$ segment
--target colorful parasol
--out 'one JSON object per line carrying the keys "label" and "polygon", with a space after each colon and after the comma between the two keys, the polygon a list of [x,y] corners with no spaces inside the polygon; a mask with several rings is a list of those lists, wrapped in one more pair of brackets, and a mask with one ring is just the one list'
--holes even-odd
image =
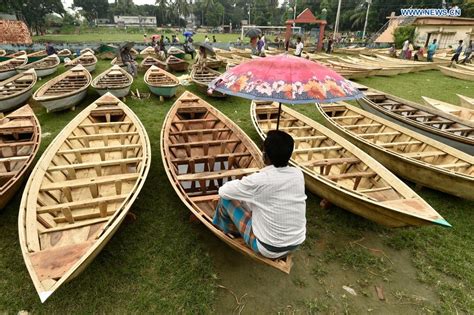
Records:
{"label": "colorful parasol", "polygon": [[276,101],[280,103],[296,104],[327,103],[360,98],[364,96],[351,82],[327,67],[306,59],[284,54],[263,58],[253,59],[232,68],[214,80],[210,83],[208,92],[211,93],[215,90],[222,93],[254,100]]}

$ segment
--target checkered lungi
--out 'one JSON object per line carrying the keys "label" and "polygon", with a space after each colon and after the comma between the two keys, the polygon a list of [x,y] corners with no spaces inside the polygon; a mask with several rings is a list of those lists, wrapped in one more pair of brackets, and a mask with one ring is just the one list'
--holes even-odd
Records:
{"label": "checkered lungi", "polygon": [[229,200],[223,199],[221,198],[217,206],[213,220],[213,224],[220,228],[224,233],[239,234],[241,235],[245,242],[254,252],[259,253],[257,244],[257,240],[252,230],[252,213],[242,207],[237,207]]}

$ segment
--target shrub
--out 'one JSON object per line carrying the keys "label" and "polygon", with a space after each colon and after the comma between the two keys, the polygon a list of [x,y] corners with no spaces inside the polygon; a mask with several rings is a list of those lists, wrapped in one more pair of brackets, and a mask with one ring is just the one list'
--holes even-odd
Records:
{"label": "shrub", "polygon": [[404,41],[408,39],[413,44],[416,36],[415,30],[415,26],[409,26],[403,26],[396,28],[393,35],[396,48],[402,48],[403,44]]}

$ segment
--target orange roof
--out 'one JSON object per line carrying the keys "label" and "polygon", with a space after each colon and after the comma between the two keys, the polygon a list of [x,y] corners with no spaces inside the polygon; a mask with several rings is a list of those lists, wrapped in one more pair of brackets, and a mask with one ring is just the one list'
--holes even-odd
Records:
{"label": "orange roof", "polygon": [[301,12],[297,17],[295,20],[289,20],[285,22],[288,23],[300,23],[317,24],[317,23],[321,24],[325,24],[328,23],[324,20],[320,20],[316,18],[309,8],[307,8]]}

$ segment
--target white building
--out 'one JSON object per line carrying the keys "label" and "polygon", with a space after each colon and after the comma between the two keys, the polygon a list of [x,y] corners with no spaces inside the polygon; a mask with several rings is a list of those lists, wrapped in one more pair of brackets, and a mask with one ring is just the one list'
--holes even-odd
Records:
{"label": "white building", "polygon": [[157,23],[156,18],[155,16],[114,16],[114,23],[119,25],[126,26],[138,26],[142,27],[145,26],[156,27]]}

